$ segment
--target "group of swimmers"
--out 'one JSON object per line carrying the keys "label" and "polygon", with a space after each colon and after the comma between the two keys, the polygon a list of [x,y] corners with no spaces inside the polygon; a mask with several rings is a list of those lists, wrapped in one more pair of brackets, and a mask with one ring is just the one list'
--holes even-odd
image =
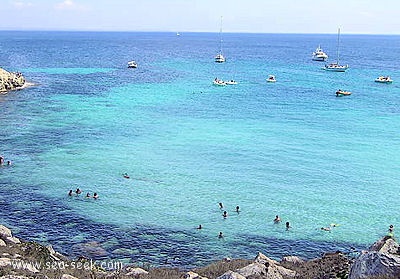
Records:
{"label": "group of swimmers", "polygon": [[[224,210],[223,202],[219,202],[219,206],[220,210],[223,210],[222,216],[225,220],[228,216],[228,214],[226,210]],[[238,206],[236,206],[235,211],[238,215],[240,211],[240,207]],[[221,232],[219,232],[218,237],[220,239],[224,238],[223,233]],[[201,224],[195,229],[201,230],[199,229],[202,229],[203,228]]]}
{"label": "group of swimmers", "polygon": [[[280,219],[279,215],[276,215],[273,221],[275,224],[279,224],[281,221],[281,217]],[[291,228],[293,228],[289,225],[291,224],[287,221],[285,224],[286,229],[287,231]]]}
{"label": "group of swimmers", "polygon": [[[0,156],[0,166],[1,166],[5,165],[4,161],[5,163],[5,161],[3,156]],[[11,165],[11,161],[9,159],[6,163],[7,166],[10,166]]]}
{"label": "group of swimmers", "polygon": [[[228,214],[226,210],[225,210],[222,202],[219,202],[219,206],[220,210],[224,210],[222,216],[225,220],[228,216]],[[281,222],[281,218],[278,216],[280,215],[276,215],[275,219],[273,220],[275,224],[277,224]],[[291,228],[292,228],[289,222],[286,222],[285,224],[286,230],[289,230]],[[240,207],[238,206],[237,205],[235,211],[238,215],[240,212]],[[218,237],[220,239],[224,238],[224,236],[222,232],[219,232]],[[201,224],[196,228],[199,230],[203,228]]]}
{"label": "group of swimmers", "polygon": [[[228,215],[227,211],[224,210],[222,215],[224,219],[228,217]],[[220,211],[221,210],[225,209],[224,208],[223,204],[221,203],[223,202],[219,202]],[[235,211],[238,215],[240,211],[240,207],[238,206],[237,205]]]}
{"label": "group of swimmers", "polygon": [[[324,227],[321,227],[320,230],[325,231],[329,231],[329,232],[334,228],[339,226],[339,224],[338,224],[333,223],[328,226]],[[228,214],[226,210],[225,212],[222,202],[219,202],[219,206],[220,210],[224,210],[222,216],[225,220],[228,216]],[[276,215],[273,221],[275,224],[279,224],[281,221],[281,219],[279,215]],[[390,225],[388,231],[390,236],[394,234],[394,226],[392,225]],[[288,231],[292,228],[290,224],[291,223],[287,221],[285,224],[286,231]],[[219,232],[218,237],[219,239],[223,239],[224,237],[223,233],[221,232]],[[238,206],[237,205],[235,210],[239,215],[240,209],[240,207]],[[199,230],[203,228],[201,224],[196,228],[199,229]]]}
{"label": "group of swimmers", "polygon": [[[75,191],[74,193],[73,190],[69,190],[68,196],[73,196],[75,195],[79,196],[82,192],[78,187]],[[89,192],[86,194],[86,198],[91,198],[98,199],[99,197],[97,193],[95,192],[92,197]]]}

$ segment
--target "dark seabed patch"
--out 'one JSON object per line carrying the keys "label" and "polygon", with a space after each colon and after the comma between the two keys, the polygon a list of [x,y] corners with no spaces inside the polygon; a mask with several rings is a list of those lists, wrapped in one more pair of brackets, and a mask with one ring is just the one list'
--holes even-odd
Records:
{"label": "dark seabed patch", "polygon": [[[0,196],[8,198],[0,200],[0,211],[3,212],[2,222],[13,230],[16,236],[25,240],[38,242],[42,244],[52,244],[55,249],[73,258],[82,256],[96,260],[112,259],[133,263],[149,264],[155,266],[163,266],[178,267],[184,269],[202,266],[226,256],[249,259],[254,258],[259,251],[276,260],[288,255],[296,255],[308,259],[321,256],[321,251],[331,252],[338,251],[346,252],[366,248],[356,244],[337,242],[314,242],[306,240],[288,240],[250,235],[240,235],[236,242],[216,242],[216,246],[221,245],[224,249],[211,251],[203,243],[210,241],[209,237],[196,233],[196,231],[172,230],[159,227],[140,226],[136,225],[129,229],[122,229],[112,225],[97,223],[79,216],[66,206],[56,201],[50,200],[36,193],[37,185],[24,185],[31,190],[31,194],[27,196],[26,192],[15,190],[11,181],[0,181]],[[223,251],[229,251],[229,255],[223,254]]]}

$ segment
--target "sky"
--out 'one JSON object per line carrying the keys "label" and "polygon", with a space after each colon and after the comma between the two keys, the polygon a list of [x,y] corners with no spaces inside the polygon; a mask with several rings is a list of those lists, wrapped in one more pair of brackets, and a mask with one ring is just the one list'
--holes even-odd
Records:
{"label": "sky", "polygon": [[339,26],[342,33],[355,34],[400,34],[400,0],[245,0],[0,0],[0,11],[1,15],[0,30],[41,30],[80,31],[154,31],[189,32],[219,32],[222,17],[223,32],[278,33],[336,33]]}

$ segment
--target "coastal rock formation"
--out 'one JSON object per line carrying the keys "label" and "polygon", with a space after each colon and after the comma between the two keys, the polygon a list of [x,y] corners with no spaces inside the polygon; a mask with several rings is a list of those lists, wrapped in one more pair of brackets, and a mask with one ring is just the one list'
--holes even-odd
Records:
{"label": "coastal rock formation", "polygon": [[245,279],[247,278],[242,275],[236,272],[230,271],[228,271],[216,279]]}
{"label": "coastal rock formation", "polygon": [[75,277],[67,274],[63,274],[61,278],[62,279],[79,279]]}
{"label": "coastal rock formation", "polygon": [[0,246],[5,246],[2,244],[3,242],[6,246],[6,243],[16,243],[14,244],[20,243],[20,240],[17,238],[15,236],[14,238],[10,229],[2,225],[0,225],[0,240],[2,240],[2,243],[0,243]]}
{"label": "coastal rock formation", "polygon": [[4,93],[10,90],[14,90],[19,89],[23,87],[25,83],[25,79],[23,75],[21,73],[17,73],[9,72],[1,68],[0,69],[0,93]]}
{"label": "coastal rock formation", "polygon": [[0,279],[31,279],[31,278],[24,276],[20,276],[8,275],[4,275],[6,276],[1,276]]}
{"label": "coastal rock formation", "polygon": [[126,269],[129,272],[125,274],[127,275],[125,276],[129,276],[136,277],[140,275],[147,274],[149,273],[145,270],[141,268],[130,268],[130,267]]}
{"label": "coastal rock formation", "polygon": [[296,256],[286,256],[282,258],[281,263],[282,264],[283,264],[300,265],[304,263],[305,261],[302,259]]}
{"label": "coastal rock formation", "polygon": [[208,278],[200,276],[200,275],[194,272],[190,271],[188,272],[187,272],[182,276],[180,277],[183,279],[208,279]]}
{"label": "coastal rock formation", "polygon": [[[260,252],[254,260],[238,259],[225,259],[207,266],[194,269],[190,271],[182,271],[178,269],[161,267],[144,269],[131,265],[121,266],[111,270],[107,270],[98,265],[83,256],[76,260],[72,260],[57,252],[50,246],[46,247],[34,242],[21,241],[12,234],[11,230],[4,226],[0,225],[0,240],[4,243],[0,247],[0,279],[51,278],[74,279],[118,279],[135,278],[144,279],[157,278],[180,279],[184,278],[201,279],[311,279],[346,278],[350,279],[391,278],[400,278],[400,250],[399,245],[392,237],[386,237],[373,244],[369,249],[358,256],[356,260],[345,253],[338,252],[326,253],[321,257],[305,261],[297,257],[288,256],[283,258],[280,262],[271,259]],[[89,242],[89,245],[85,245],[81,251],[92,253],[93,246],[97,255],[99,246],[97,242]]]}
{"label": "coastal rock formation", "polygon": [[394,278],[400,278],[400,252],[399,245],[392,237],[386,236],[375,243],[370,247],[368,251],[363,251],[359,257],[355,261],[350,270],[349,279],[361,279],[368,278],[374,276],[390,276]]}
{"label": "coastal rock formation", "polygon": [[271,259],[260,252],[255,259],[254,262],[246,266],[235,271],[229,271],[225,273],[217,279],[236,278],[252,278],[256,276],[267,279],[282,279],[295,278],[296,272],[292,270],[286,268],[280,265],[278,262]]}

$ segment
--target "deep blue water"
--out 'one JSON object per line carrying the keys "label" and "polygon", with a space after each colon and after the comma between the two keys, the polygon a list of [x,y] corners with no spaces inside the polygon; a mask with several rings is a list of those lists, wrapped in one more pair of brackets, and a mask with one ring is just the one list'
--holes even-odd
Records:
{"label": "deep blue water", "polygon": [[[183,267],[199,266],[224,257],[253,258],[259,250],[275,260],[290,253],[310,259],[326,251],[362,249],[386,234],[389,224],[399,225],[399,144],[400,117],[399,100],[400,62],[394,58],[400,55],[400,36],[341,35],[340,61],[351,66],[345,74],[321,71],[323,63],[312,61],[311,54],[320,43],[332,61],[336,59],[336,35],[262,34],[223,34],[223,50],[228,62],[216,65],[212,60],[219,50],[219,33],[184,33],[178,36],[172,33],[22,32],[0,32],[0,66],[6,70],[22,72],[34,86],[0,96],[0,154],[13,162],[13,166],[0,168],[0,222],[12,228],[18,237],[53,245],[61,251],[73,257],[83,254],[95,259],[111,258],[131,262]],[[79,187],[85,192],[97,192],[101,197],[97,200],[67,196],[67,191]],[[215,77],[238,80],[239,84],[225,87],[214,87],[211,82]],[[377,84],[373,80],[380,75],[391,75],[394,84]],[[350,97],[337,98],[334,93],[339,88],[353,91]],[[333,223],[341,225],[326,233],[319,228]],[[138,69],[127,69],[126,63],[133,59],[139,63]],[[223,219],[218,202],[223,202],[229,218]],[[277,76],[275,85],[265,81],[269,73]],[[281,225],[271,222],[277,214],[283,219]],[[288,220],[293,228],[286,232],[284,223]],[[216,238],[221,230],[225,236],[223,240]],[[127,171],[132,179],[121,177]],[[240,213],[233,212],[238,204],[241,209]],[[195,229],[201,223],[203,230]]]}

